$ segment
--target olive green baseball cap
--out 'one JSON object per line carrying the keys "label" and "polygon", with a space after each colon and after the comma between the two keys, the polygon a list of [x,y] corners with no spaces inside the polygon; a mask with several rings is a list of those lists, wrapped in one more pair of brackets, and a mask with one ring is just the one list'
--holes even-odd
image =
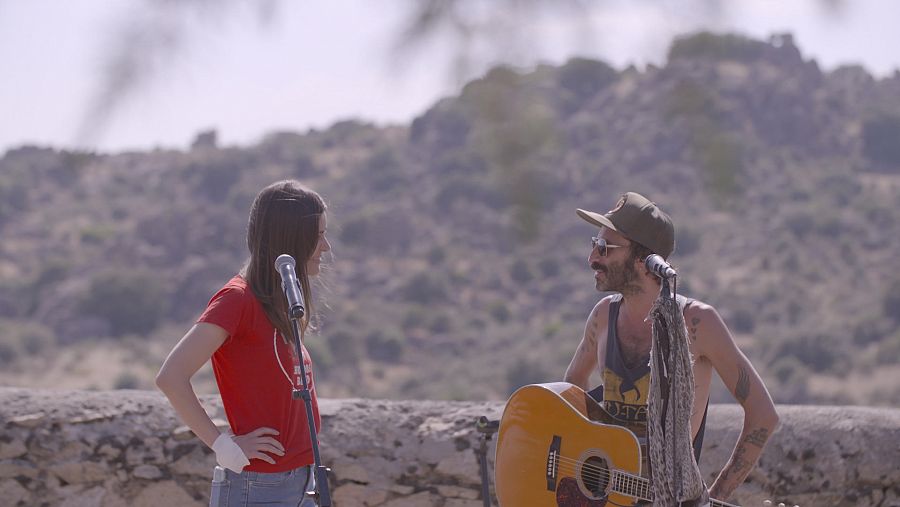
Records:
{"label": "olive green baseball cap", "polygon": [[646,247],[665,258],[669,257],[675,249],[674,230],[674,225],[670,216],[664,212],[653,202],[642,195],[635,192],[627,192],[622,195],[614,208],[604,214],[594,212],[581,209],[576,210],[579,217],[596,226],[609,228]]}

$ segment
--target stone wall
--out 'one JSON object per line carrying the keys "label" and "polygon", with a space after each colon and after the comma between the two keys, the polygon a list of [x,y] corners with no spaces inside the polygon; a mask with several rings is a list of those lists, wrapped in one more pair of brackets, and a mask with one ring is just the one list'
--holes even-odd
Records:
{"label": "stone wall", "polygon": [[[133,391],[100,392],[0,389],[0,506],[197,506],[206,505],[213,458],[212,453],[179,422],[163,396],[155,392]],[[335,507],[376,506],[482,507],[477,449],[480,442],[473,423],[480,414],[499,419],[503,403],[400,401],[347,399],[320,401],[324,432],[321,436],[323,460],[333,469],[331,480]],[[758,468],[733,498],[744,505],[761,505],[765,497],[806,506],[900,506],[900,410],[856,407],[781,406],[782,425],[769,444]],[[741,427],[739,406],[710,406],[702,467],[709,481],[726,460]],[[202,399],[209,413],[224,424],[220,401],[215,396]]]}

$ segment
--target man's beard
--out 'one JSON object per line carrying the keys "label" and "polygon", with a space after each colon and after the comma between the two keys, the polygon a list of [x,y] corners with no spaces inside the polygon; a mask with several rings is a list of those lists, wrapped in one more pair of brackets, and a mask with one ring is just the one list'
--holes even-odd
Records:
{"label": "man's beard", "polygon": [[596,287],[598,291],[618,292],[625,296],[630,296],[643,292],[638,282],[639,274],[631,262],[608,263],[604,270],[601,266],[600,271],[604,274],[603,279],[597,281]]}

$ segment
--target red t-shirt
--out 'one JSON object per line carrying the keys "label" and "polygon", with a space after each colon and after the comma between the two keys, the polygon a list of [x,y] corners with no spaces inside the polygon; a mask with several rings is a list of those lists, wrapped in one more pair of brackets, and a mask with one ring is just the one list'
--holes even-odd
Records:
{"label": "red t-shirt", "polygon": [[[286,471],[314,463],[305,406],[302,399],[293,400],[291,394],[293,388],[303,389],[292,336],[290,345],[286,344],[279,333],[273,341],[275,330],[246,281],[237,275],[214,295],[198,321],[214,324],[224,329],[230,335],[212,356],[213,369],[228,421],[234,434],[239,435],[248,433],[260,427],[270,427],[279,431],[279,435],[270,435],[281,443],[286,451],[284,456],[271,455],[277,463],[270,464],[259,459],[252,459],[244,470],[269,473]],[[302,350],[317,431],[320,426],[312,363],[305,346]],[[280,368],[275,353],[276,348],[282,366]]]}

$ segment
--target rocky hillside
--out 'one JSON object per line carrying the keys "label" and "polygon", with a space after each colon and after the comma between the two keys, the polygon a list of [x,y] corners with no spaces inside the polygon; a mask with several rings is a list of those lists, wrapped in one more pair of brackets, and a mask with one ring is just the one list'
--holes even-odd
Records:
{"label": "rocky hillside", "polygon": [[[0,378],[4,385],[95,388],[151,387],[155,370],[213,293],[243,263],[247,210],[257,190],[276,179],[300,178],[328,199],[333,258],[318,288],[319,334],[309,339],[323,396],[502,400],[519,384],[560,379],[580,337],[584,319],[598,298],[586,260],[592,228],[575,216],[575,207],[606,211],[624,190],[639,190],[670,211],[676,223],[680,291],[716,306],[781,403],[900,404],[900,278],[889,268],[900,245],[900,74],[877,80],[857,66],[824,72],[783,35],[764,42],[728,35],[697,34],[674,41],[665,67],[615,69],[602,62],[580,59],[526,71],[498,68],[441,101],[406,126],[379,127],[359,121],[341,122],[324,131],[271,133],[253,147],[218,146],[214,132],[199,135],[190,149],[107,154],[22,145],[0,157]],[[201,391],[211,391],[211,373],[206,369],[196,380]],[[728,399],[720,386],[713,399]]]}

